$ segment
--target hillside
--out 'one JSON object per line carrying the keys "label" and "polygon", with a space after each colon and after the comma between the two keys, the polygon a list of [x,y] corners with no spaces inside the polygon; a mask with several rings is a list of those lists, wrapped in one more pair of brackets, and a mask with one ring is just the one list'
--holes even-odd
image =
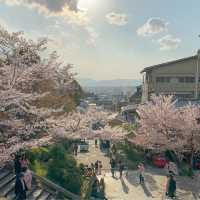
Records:
{"label": "hillside", "polygon": [[83,87],[132,87],[137,86],[141,84],[141,81],[140,80],[132,79],[122,79],[106,80],[102,80],[86,79],[78,79],[79,84]]}

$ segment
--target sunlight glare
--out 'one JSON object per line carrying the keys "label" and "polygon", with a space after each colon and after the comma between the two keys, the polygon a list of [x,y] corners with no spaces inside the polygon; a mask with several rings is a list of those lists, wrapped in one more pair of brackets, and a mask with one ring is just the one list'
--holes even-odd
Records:
{"label": "sunlight glare", "polygon": [[98,0],[79,0],[78,3],[78,9],[81,9],[79,10],[83,9],[86,10],[84,9],[88,10],[97,6],[97,1],[100,1]]}

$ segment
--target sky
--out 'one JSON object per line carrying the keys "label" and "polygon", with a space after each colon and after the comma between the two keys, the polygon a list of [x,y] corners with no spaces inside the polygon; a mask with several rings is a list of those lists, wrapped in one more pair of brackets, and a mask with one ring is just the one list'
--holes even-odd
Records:
{"label": "sky", "polygon": [[200,33],[200,0],[95,0],[0,0],[0,25],[11,31],[24,31],[26,36],[34,40],[41,37],[49,37],[49,49],[58,51],[63,61],[74,64],[74,71],[78,74],[78,78],[87,78],[100,80],[111,79],[141,79],[140,71],[145,67],[160,63],[193,55],[197,53],[198,48],[200,48],[200,39],[198,36]]}

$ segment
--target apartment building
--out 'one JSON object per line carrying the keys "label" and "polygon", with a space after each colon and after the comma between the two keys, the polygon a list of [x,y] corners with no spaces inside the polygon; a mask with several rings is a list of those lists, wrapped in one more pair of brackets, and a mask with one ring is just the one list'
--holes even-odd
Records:
{"label": "apartment building", "polygon": [[144,68],[142,71],[143,76],[142,101],[144,102],[149,99],[152,94],[157,94],[155,95],[163,94],[167,95],[171,94],[176,96],[178,99],[187,100],[200,100],[200,49],[196,55],[176,60],[160,64]]}

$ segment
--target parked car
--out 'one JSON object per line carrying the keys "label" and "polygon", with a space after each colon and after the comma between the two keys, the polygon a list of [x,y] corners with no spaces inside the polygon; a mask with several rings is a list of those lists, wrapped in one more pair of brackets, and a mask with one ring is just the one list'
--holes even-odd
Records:
{"label": "parked car", "polygon": [[80,152],[88,152],[89,150],[89,142],[85,140],[81,140],[79,144],[79,148]]}
{"label": "parked car", "polygon": [[154,155],[153,158],[153,164],[157,167],[162,168],[166,167],[164,166],[169,163],[169,159],[168,161],[164,155],[161,155],[157,154],[159,155]]}

